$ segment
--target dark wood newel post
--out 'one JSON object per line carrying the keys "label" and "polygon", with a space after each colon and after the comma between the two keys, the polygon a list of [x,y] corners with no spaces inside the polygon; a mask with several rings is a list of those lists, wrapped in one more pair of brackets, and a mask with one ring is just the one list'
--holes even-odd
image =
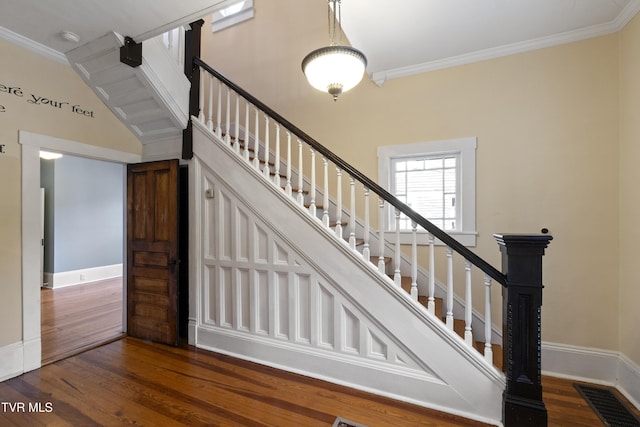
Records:
{"label": "dark wood newel post", "polygon": [[185,75],[191,84],[189,102],[189,118],[187,127],[183,132],[182,159],[187,160],[193,158],[193,134],[191,116],[198,116],[200,112],[199,109],[200,68],[194,63],[193,58],[200,57],[201,51],[201,30],[204,20],[199,20],[190,24],[191,29],[185,32],[185,47],[184,70]]}
{"label": "dark wood newel post", "polygon": [[504,368],[507,382],[503,397],[503,422],[505,427],[516,426],[547,426],[547,411],[542,398],[541,369],[541,329],[542,283],[542,256],[552,237],[548,235],[518,235],[494,234],[502,254],[502,270],[508,280],[503,289],[503,346]]}

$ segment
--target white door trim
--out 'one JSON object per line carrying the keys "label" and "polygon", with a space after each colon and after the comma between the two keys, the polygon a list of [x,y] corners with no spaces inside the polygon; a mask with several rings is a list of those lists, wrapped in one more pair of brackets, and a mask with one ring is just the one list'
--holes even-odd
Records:
{"label": "white door trim", "polygon": [[[40,170],[39,149],[46,149],[67,154],[100,160],[122,163],[133,163],[141,161],[141,155],[86,144],[20,130],[19,135],[19,142],[22,146],[21,174],[22,194],[22,284],[23,304],[22,308],[23,342],[23,373],[39,368],[41,364],[41,345],[40,284],[39,269],[33,267],[39,265],[40,259]],[[126,229],[126,212],[122,212],[125,219],[125,231]]]}

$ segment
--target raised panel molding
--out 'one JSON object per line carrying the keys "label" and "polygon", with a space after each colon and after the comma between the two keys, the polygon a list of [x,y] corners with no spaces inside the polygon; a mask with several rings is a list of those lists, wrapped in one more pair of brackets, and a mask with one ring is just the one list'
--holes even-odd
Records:
{"label": "raised panel molding", "polygon": [[[202,298],[192,334],[196,346],[440,410],[495,424],[501,419],[501,395],[504,388],[504,376],[477,354],[468,350],[462,340],[391,283],[380,278],[374,266],[349,251],[348,247],[334,238],[321,223],[310,218],[276,186],[246,164],[244,160],[194,120],[194,158],[191,162],[196,177],[190,183],[201,223],[194,225],[202,234],[191,249],[198,270],[190,292]],[[249,328],[243,327],[244,310],[249,306]],[[216,189],[214,198],[207,197],[210,188]],[[228,315],[214,310],[233,310]],[[237,272],[221,275],[220,270]]]}
{"label": "raised panel molding", "polygon": [[[235,330],[241,333],[251,333],[250,328],[241,328],[239,319],[243,318],[242,307],[255,306],[262,312],[262,325],[259,329],[276,339],[304,345],[311,345],[310,333],[311,317],[316,319],[313,323],[320,326],[320,346],[360,357],[384,362],[401,367],[406,366],[406,361],[398,364],[398,360],[410,360],[412,356],[401,351],[401,345],[393,344],[393,338],[386,335],[376,327],[370,318],[346,299],[340,291],[323,279],[318,271],[294,255],[295,251],[226,189],[224,183],[216,181],[216,177],[211,173],[204,176],[203,184],[212,184],[219,190],[213,210],[218,215],[204,215],[204,230],[216,230],[207,238],[215,243],[216,251],[221,254],[218,258],[204,257],[205,272],[202,284],[202,293],[209,296],[209,315],[204,318],[203,326],[212,326]],[[240,227],[251,227],[255,230],[254,239],[248,239],[248,252],[256,254],[256,263],[249,260],[232,247],[239,244],[233,237],[242,235]],[[248,301],[239,301],[251,285],[257,290],[253,301],[248,293]],[[322,302],[315,308],[311,303],[311,295],[314,291],[319,294],[314,298]],[[391,346],[395,349],[394,354],[402,354],[397,358],[389,357]],[[270,327],[265,327],[264,322],[268,318]],[[254,278],[253,283],[248,283],[250,276]],[[240,216],[246,221],[236,221]],[[318,284],[312,288],[312,281]]]}

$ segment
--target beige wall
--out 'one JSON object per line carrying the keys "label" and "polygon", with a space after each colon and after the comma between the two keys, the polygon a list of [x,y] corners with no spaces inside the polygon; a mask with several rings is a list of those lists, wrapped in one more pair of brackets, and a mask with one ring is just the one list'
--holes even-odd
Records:
{"label": "beige wall", "polygon": [[[619,296],[619,223],[626,220],[619,217],[619,99],[618,34],[389,81],[379,88],[368,79],[334,103],[329,96],[309,88],[299,67],[304,54],[327,43],[325,1],[280,0],[276,9],[264,0],[255,0],[256,18],[213,35],[207,23],[204,28],[203,58],[302,129],[374,179],[377,175],[376,146],[463,137],[477,136],[477,204],[478,254],[499,267],[499,250],[492,236],[494,232],[538,232],[546,226],[554,237],[544,261],[543,341],[633,353],[629,344],[620,345],[618,311],[631,310],[620,300],[634,293],[628,285]],[[627,326],[631,334],[637,319]],[[628,170],[636,181],[640,176]],[[497,288],[493,299],[500,298]],[[625,151],[632,156],[631,146]]]}
{"label": "beige wall", "polygon": [[636,264],[640,250],[640,174],[638,163],[640,159],[640,17],[636,16],[620,34],[620,98],[621,112],[620,127],[621,131],[620,146],[620,296],[619,336],[620,350],[634,362],[640,365],[640,312],[638,305],[640,298],[640,270]]}
{"label": "beige wall", "polygon": [[[18,141],[18,133],[22,130],[127,152],[141,153],[141,146],[138,140],[121,124],[69,66],[63,65],[21,48],[4,40],[0,40],[0,55],[2,62],[0,69],[0,84],[22,89],[22,97],[0,90],[0,128],[0,144],[4,144],[5,154],[0,154],[0,243],[0,347],[22,340],[21,235],[21,147]],[[33,95],[61,102],[61,108],[27,102]],[[74,104],[87,111],[93,111],[93,118],[81,115],[71,111]]]}

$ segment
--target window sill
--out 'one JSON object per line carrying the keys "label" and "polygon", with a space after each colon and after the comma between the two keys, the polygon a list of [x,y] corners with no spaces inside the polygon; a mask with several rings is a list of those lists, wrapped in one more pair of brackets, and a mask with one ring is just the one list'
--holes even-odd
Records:
{"label": "window sill", "polygon": [[[460,231],[452,232],[448,232],[448,234],[466,247],[476,247],[476,242],[477,232],[473,231]],[[417,245],[424,246],[429,245],[428,234],[426,231],[418,231],[416,234]],[[400,231],[400,243],[403,244],[411,245],[413,241],[413,233],[410,231]],[[385,230],[385,239],[395,243],[396,235],[395,230]],[[434,244],[438,246],[445,246],[439,239],[435,239]]]}

